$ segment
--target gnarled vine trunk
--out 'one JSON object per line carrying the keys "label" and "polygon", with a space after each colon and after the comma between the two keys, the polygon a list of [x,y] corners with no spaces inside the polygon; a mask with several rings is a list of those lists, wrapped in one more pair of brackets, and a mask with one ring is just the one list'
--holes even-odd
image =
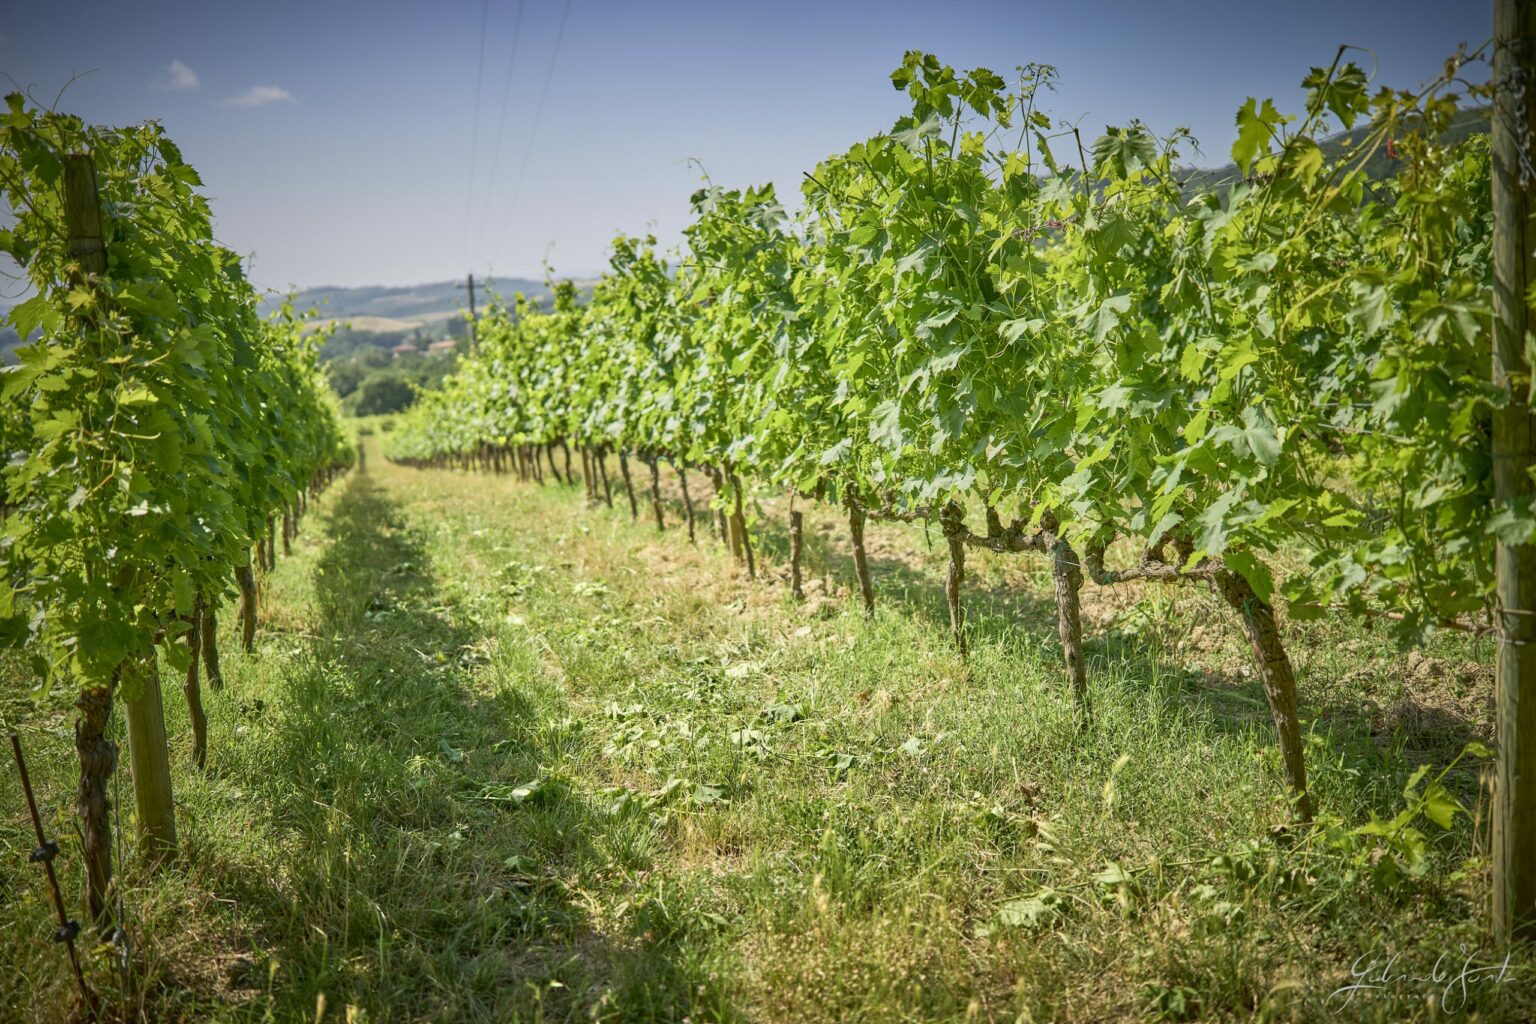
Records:
{"label": "gnarled vine trunk", "polygon": [[682,464],[674,462],[679,478],[685,509],[688,537],[690,543],[696,543],[695,517],[688,485],[686,470]]}
{"label": "gnarled vine trunk", "polygon": [[1259,597],[1243,575],[1219,568],[1214,574],[1213,581],[1218,592],[1239,615],[1256,661],[1279,739],[1286,778],[1292,792],[1292,806],[1295,817],[1304,823],[1313,817],[1313,803],[1307,786],[1298,709],[1297,688],[1293,669],[1281,639],[1273,608]]}
{"label": "gnarled vine trunk", "polygon": [[632,522],[638,521],[638,514],[637,503],[628,462],[627,453],[621,449],[619,454],[621,473],[631,513]]}
{"label": "gnarled vine trunk", "polygon": [[193,612],[187,619],[188,625],[187,642],[189,658],[183,684],[183,691],[187,703],[190,723],[193,735],[192,757],[193,765],[199,769],[205,768],[207,743],[207,718],[201,700],[200,677],[200,656],[203,650],[202,633],[204,619],[203,610],[203,598],[200,594],[195,598]]}
{"label": "gnarled vine trunk", "polygon": [[217,623],[216,610],[213,603],[204,601],[200,633],[202,644],[201,654],[207,679],[211,688],[216,691],[223,688],[223,680],[217,641]]}
{"label": "gnarled vine trunk", "polygon": [[725,487],[723,472],[717,467],[707,464],[705,469],[711,480],[714,492],[715,525],[720,542],[729,547],[734,557],[740,560],[738,545],[731,532],[723,498]]}
{"label": "gnarled vine trunk", "polygon": [[789,530],[791,583],[792,596],[796,600],[804,600],[801,565],[803,549],[803,513],[794,507],[795,493],[792,489],[790,495]]}
{"label": "gnarled vine trunk", "polygon": [[664,530],[664,523],[663,512],[659,492],[659,458],[653,454],[647,460],[650,472],[651,488],[651,502],[658,531]]}
{"label": "gnarled vine trunk", "polygon": [[755,580],[755,560],[750,537],[744,515],[744,499],[742,483],[734,471],[730,469],[730,480],[734,497],[731,524],[732,528],[739,540],[740,550],[744,556],[750,578]]}
{"label": "gnarled vine trunk", "polygon": [[965,572],[965,528],[962,508],[956,502],[948,502],[940,512],[940,521],[949,551],[949,563],[945,586],[945,591],[951,623],[952,636],[962,658],[967,652],[961,591]]}
{"label": "gnarled vine trunk", "polygon": [[603,489],[603,499],[607,507],[611,509],[613,505],[612,500],[610,481],[606,466],[606,448],[598,448],[597,453],[597,461]]}
{"label": "gnarled vine trunk", "polygon": [[252,566],[248,562],[235,568],[236,581],[240,594],[239,613],[241,624],[242,650],[247,653],[253,652],[257,621],[257,587]]}
{"label": "gnarled vine trunk", "polygon": [[1057,537],[1052,546],[1052,571],[1058,622],[1058,632],[1063,648],[1064,658],[1080,723],[1085,721],[1089,709],[1087,692],[1085,659],[1083,655],[1080,604],[1080,593],[1083,577],[1076,553],[1067,540]]}
{"label": "gnarled vine trunk", "polygon": [[110,896],[113,875],[111,805],[108,796],[108,784],[117,762],[117,748],[106,736],[116,679],[116,675],[106,687],[82,689],[75,702],[78,713],[74,726],[75,745],[80,762],[80,773],[76,801],[76,809],[83,842],[82,852],[86,878],[84,899],[87,916],[104,936],[111,931]]}
{"label": "gnarled vine trunk", "polygon": [[864,535],[867,514],[857,500],[850,495],[847,500],[850,534],[853,550],[855,567],[866,617],[873,617],[875,610],[875,597],[868,567]]}

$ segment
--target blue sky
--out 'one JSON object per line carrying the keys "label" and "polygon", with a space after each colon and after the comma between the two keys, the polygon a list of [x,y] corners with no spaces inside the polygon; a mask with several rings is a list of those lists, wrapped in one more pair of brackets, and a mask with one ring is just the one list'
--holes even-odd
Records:
{"label": "blue sky", "polygon": [[[717,183],[731,185],[773,181],[791,195],[816,161],[890,125],[904,105],[886,77],[908,48],[926,49],[958,67],[987,66],[1002,72],[1031,60],[1058,66],[1062,82],[1047,104],[1054,116],[1079,121],[1086,136],[1138,116],[1160,131],[1188,125],[1202,142],[1206,163],[1225,163],[1235,110],[1247,95],[1269,96],[1293,110],[1308,67],[1328,63],[1340,42],[1371,48],[1381,84],[1414,85],[1430,77],[1461,41],[1478,46],[1491,32],[1491,2],[1192,2],[908,2],[662,3],[569,0],[534,0],[510,0],[231,2],[82,3],[11,3],[0,17],[0,70],[49,104],[74,72],[92,72],[69,86],[59,107],[104,124],[159,118],[206,180],[222,242],[253,257],[252,276],[261,286],[405,284],[491,271],[501,276],[537,276],[546,257],[560,273],[585,274],[604,266],[607,243],[619,230],[677,240],[699,172],[686,161],[697,157]],[[546,80],[547,96],[535,135],[533,120]],[[499,119],[511,59],[507,118]]]}

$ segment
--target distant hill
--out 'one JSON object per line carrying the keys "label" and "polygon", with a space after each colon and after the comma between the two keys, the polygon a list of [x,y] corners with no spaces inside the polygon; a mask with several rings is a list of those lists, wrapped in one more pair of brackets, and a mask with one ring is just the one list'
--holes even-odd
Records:
{"label": "distant hill", "polygon": [[[339,326],[322,351],[326,359],[343,358],[359,351],[390,348],[405,341],[421,346],[444,337],[463,337],[468,328],[462,316],[468,307],[462,279],[407,286],[319,286],[296,291],[293,296],[297,310],[315,309],[317,325]],[[495,278],[476,282],[476,305],[483,314],[495,294],[509,301],[519,290],[534,300],[549,301],[550,289],[541,281],[522,278]],[[13,352],[22,342],[10,326],[0,326],[0,364],[14,362]],[[264,316],[278,308],[287,296],[274,293],[261,298],[259,309]],[[20,300],[0,298],[0,319]],[[590,294],[592,281],[577,281],[581,298]]]}
{"label": "distant hill", "polygon": [[[468,305],[462,279],[399,287],[377,286],[348,287],[322,286],[305,289],[294,294],[295,305],[301,311],[314,307],[321,321],[351,321],[354,330],[362,332],[402,332],[437,324],[462,314]],[[493,292],[508,299],[518,291],[539,299],[550,293],[542,281],[518,278],[488,280],[483,289],[478,279],[476,290],[477,305],[483,309]],[[261,308],[264,314],[278,307],[284,299],[284,295],[270,295],[262,301]]]}
{"label": "distant hill", "polygon": [[[462,279],[405,286],[321,286],[301,290],[292,295],[298,311],[315,310],[317,326],[338,326],[321,353],[328,360],[340,359],[373,349],[389,349],[405,341],[423,347],[428,343],[446,337],[462,337],[466,332],[467,297]],[[483,314],[495,294],[508,301],[519,291],[536,300],[547,300],[551,291],[542,281],[520,278],[499,278],[483,280],[476,278],[476,309]],[[273,293],[262,300],[260,310],[264,315],[279,307],[287,296]]]}
{"label": "distant hill", "polygon": [[[1465,108],[1458,112],[1451,125],[1441,138],[1443,142],[1451,144],[1458,143],[1474,135],[1485,133],[1490,129],[1490,107]],[[1230,163],[1209,169],[1191,168],[1179,172],[1186,175],[1184,184],[1186,195],[1218,185],[1239,180],[1242,176],[1235,164]],[[1359,125],[1356,129],[1338,133],[1323,140],[1319,144],[1326,159],[1333,160],[1353,141],[1363,137],[1368,129],[1367,125]],[[1396,175],[1402,161],[1392,159],[1383,151],[1377,151],[1365,165],[1366,176],[1375,180],[1383,180]]]}

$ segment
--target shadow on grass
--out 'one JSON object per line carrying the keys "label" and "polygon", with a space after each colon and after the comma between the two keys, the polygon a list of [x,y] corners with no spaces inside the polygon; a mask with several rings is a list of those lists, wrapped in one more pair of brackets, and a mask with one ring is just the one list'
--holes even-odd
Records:
{"label": "shadow on grass", "polygon": [[[1474,714],[1408,699],[1387,715],[1364,695],[1321,678],[1309,680],[1299,664],[1304,714],[1353,765],[1373,768],[1355,794],[1374,802],[1383,794],[1394,799],[1397,784],[1380,776],[1425,762],[1447,763],[1471,740],[1487,738],[1484,724]],[[1159,633],[1182,627],[1176,622],[1150,623],[1144,613],[1141,622],[1097,630],[1085,621],[1083,641],[1092,686],[1115,686],[1129,696],[1151,684],[1221,732],[1232,734],[1255,730],[1267,736],[1271,720],[1262,684],[1255,674],[1240,669],[1210,672],[1166,654]],[[968,635],[973,647],[1009,642],[1023,632],[1042,639],[1045,647],[1059,654],[1055,604],[1050,598],[1001,581],[981,582],[972,573],[963,590]],[[869,564],[878,604],[948,629],[949,618],[940,570],[925,570],[900,559],[871,555]],[[830,575],[854,593],[858,589],[845,525],[831,530],[806,529],[802,562],[806,576]],[[752,539],[764,563],[786,565],[789,558],[788,515],[767,515],[759,504]],[[714,492],[704,473],[689,473],[698,543],[719,543],[708,503]],[[682,533],[685,508],[676,472],[663,469],[661,495],[669,536]],[[634,486],[640,524],[651,523],[649,471],[641,465]],[[613,473],[613,514],[630,515],[621,480]],[[1217,626],[1241,642],[1240,628],[1225,608],[1217,610]],[[1014,556],[1047,573],[1049,563],[1043,556],[1025,553]],[[867,531],[872,541],[893,525],[871,520]],[[1161,593],[1177,601],[1180,591],[1171,587]],[[800,508],[811,507],[802,495]],[[1085,593],[1096,586],[1085,581]],[[1156,605],[1160,599],[1136,603]]]}
{"label": "shadow on grass", "polygon": [[556,699],[528,678],[476,689],[474,672],[499,655],[495,641],[467,630],[438,592],[426,543],[393,499],[364,473],[341,486],[326,526],[328,546],[315,566],[316,634],[272,671],[272,706],[248,727],[245,785],[272,831],[255,849],[271,861],[236,867],[222,882],[235,896],[258,949],[230,981],[251,998],[251,1009],[285,1021],[311,1016],[322,992],[331,1007],[360,1006],[379,1019],[497,1020],[585,1018],[599,1000],[634,1019],[676,1020],[707,1000],[716,985],[695,969],[686,931],[655,937],[601,934],[576,896],[584,879],[646,867],[633,826],[595,807],[563,780],[542,775],[540,767],[572,753],[586,741],[557,714]]}
{"label": "shadow on grass", "polygon": [[[1399,800],[1397,773],[1425,760],[1446,764],[1471,740],[1485,738],[1476,718],[1439,708],[1420,709],[1418,715],[1396,715],[1388,736],[1382,735],[1380,711],[1361,694],[1337,686],[1309,684],[1304,675],[1300,681],[1304,716],[1314,721],[1334,754],[1344,754],[1349,768],[1369,767],[1372,771],[1344,773],[1345,798],[1351,804],[1386,807]],[[1272,743],[1270,711],[1258,674],[1239,670],[1214,673],[1166,655],[1160,634],[1179,625],[1173,620],[1096,630],[1085,620],[1082,637],[1092,687],[1115,687],[1126,700],[1150,684],[1216,730],[1232,735],[1256,731],[1264,743]],[[1005,582],[978,580],[972,572],[961,590],[971,648],[1007,643],[1021,631],[1043,639],[1043,646],[1060,657],[1054,600]],[[906,561],[871,554],[869,566],[878,606],[895,607],[902,615],[919,617],[946,631],[950,623],[941,570],[916,567]],[[856,593],[855,567],[846,528],[829,531],[806,529],[802,559],[806,576],[831,575]],[[790,555],[787,516],[760,516],[753,539],[770,559],[786,564]],[[1215,623],[1241,642],[1240,624],[1222,608]],[[1035,553],[1012,555],[1047,573],[1050,560]],[[1463,797],[1476,798],[1476,781],[1473,772],[1465,773]],[[865,532],[868,543],[880,529],[900,528],[871,520]],[[1163,595],[1177,601],[1180,590],[1169,587]],[[935,531],[934,545],[942,549],[942,539]],[[1096,585],[1085,580],[1085,592]]]}

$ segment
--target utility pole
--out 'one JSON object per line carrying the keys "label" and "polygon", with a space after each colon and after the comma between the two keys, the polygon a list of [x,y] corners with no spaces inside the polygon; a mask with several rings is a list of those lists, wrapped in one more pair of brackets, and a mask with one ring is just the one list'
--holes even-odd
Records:
{"label": "utility pole", "polygon": [[[1536,490],[1530,471],[1536,462],[1536,417],[1528,402],[1532,374],[1525,343],[1534,320],[1528,298],[1536,273],[1536,183],[1532,165],[1532,143],[1536,130],[1536,0],[1494,0],[1494,115],[1492,119],[1493,323],[1492,381],[1506,396],[1492,415],[1492,461],[1495,508],[1521,504]],[[1498,540],[1495,549],[1498,644],[1496,668],[1496,764],[1493,791],[1493,922],[1496,935],[1504,943],[1536,937],[1536,543],[1510,544]]]}
{"label": "utility pole", "polygon": [[473,351],[476,345],[476,328],[475,323],[477,316],[475,302],[475,285],[472,272],[466,275],[466,281],[464,285],[459,286],[467,289],[469,310],[470,314],[469,334],[470,350]]}

